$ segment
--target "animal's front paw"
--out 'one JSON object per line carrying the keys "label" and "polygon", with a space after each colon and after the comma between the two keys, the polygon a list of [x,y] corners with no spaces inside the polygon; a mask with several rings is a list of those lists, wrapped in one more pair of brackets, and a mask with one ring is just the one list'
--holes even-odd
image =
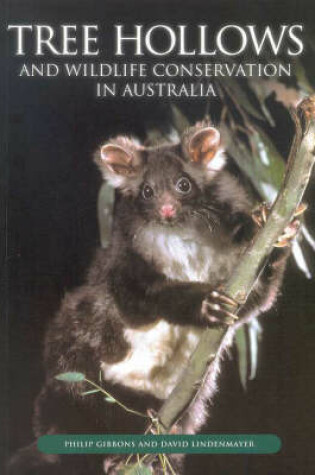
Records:
{"label": "animal's front paw", "polygon": [[276,247],[289,247],[297,235],[300,229],[301,223],[298,217],[302,215],[306,210],[307,209],[307,205],[305,203],[301,203],[297,208],[294,214],[293,218],[282,234],[274,245]]}
{"label": "animal's front paw", "polygon": [[[301,203],[297,208],[291,221],[288,226],[284,229],[283,233],[279,237],[274,245],[276,247],[286,247],[290,246],[292,242],[295,238],[300,228],[300,222],[298,218],[301,214],[302,215],[307,208],[307,204]],[[270,206],[265,203],[263,203],[252,212],[252,217],[256,224],[261,227],[265,224],[270,213]]]}
{"label": "animal's front paw", "polygon": [[273,247],[277,247],[281,248],[286,247],[290,247],[291,244],[297,235],[299,231],[301,223],[298,219],[294,218],[284,230],[284,231],[279,237]]}
{"label": "animal's front paw", "polygon": [[237,302],[218,290],[214,290],[203,300],[201,308],[201,317],[203,321],[205,321],[208,326],[213,327],[231,325],[239,318],[235,313],[240,305]]}
{"label": "animal's front paw", "polygon": [[125,455],[112,455],[114,456],[110,456],[106,457],[103,463],[103,469],[105,474],[108,475],[118,475],[124,466],[127,456]]}

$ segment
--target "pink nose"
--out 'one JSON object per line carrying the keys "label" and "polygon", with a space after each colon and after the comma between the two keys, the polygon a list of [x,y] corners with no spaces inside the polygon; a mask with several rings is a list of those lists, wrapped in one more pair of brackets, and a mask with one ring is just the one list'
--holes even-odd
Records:
{"label": "pink nose", "polygon": [[176,214],[176,210],[174,206],[169,204],[165,204],[167,205],[163,205],[160,209],[160,213],[162,217],[167,218],[171,218],[175,216]]}

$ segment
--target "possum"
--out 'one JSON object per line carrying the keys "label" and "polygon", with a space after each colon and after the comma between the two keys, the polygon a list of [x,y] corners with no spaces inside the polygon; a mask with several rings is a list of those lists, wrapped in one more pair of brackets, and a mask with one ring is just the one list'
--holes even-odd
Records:
{"label": "possum", "polygon": [[[99,147],[95,160],[104,178],[117,192],[110,247],[98,251],[84,285],[66,295],[58,313],[49,326],[46,337],[44,358],[46,380],[35,404],[34,429],[36,437],[46,434],[71,433],[144,433],[147,421],[134,414],[128,413],[116,404],[106,404],[101,397],[83,397],[80,385],[66,384],[54,378],[58,374],[71,371],[83,372],[89,380],[96,381],[101,370],[104,386],[115,398],[137,411],[157,411],[173,390],[197,345],[203,330],[233,324],[233,315],[221,290],[257,231],[257,226],[252,218],[253,199],[249,197],[244,186],[229,170],[219,131],[208,123],[199,123],[184,133],[179,143],[146,147],[132,139],[120,136]],[[81,474],[116,473],[108,456],[50,456],[39,453],[34,444],[19,451],[12,461],[10,474]],[[239,315],[242,322],[268,310],[275,301],[282,279],[288,252],[276,248]],[[201,429],[206,420],[208,399],[213,391],[213,379],[204,384],[199,395],[176,425],[176,433],[194,434]],[[178,463],[176,472],[183,470]]]}

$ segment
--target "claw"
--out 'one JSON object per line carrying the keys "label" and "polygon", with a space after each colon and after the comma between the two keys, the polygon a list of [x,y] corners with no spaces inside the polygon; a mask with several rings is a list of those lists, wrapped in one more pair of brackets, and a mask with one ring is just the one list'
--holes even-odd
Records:
{"label": "claw", "polygon": [[[267,203],[263,203],[253,210],[252,214],[252,218],[256,224],[260,227],[262,227],[266,222],[271,209],[269,205]],[[297,208],[294,213],[294,217],[295,218],[301,215],[306,211],[308,207],[306,203],[301,203]],[[293,220],[292,222],[294,222],[294,219]]]}
{"label": "claw", "polygon": [[236,308],[240,305],[235,300],[228,296],[222,293],[220,293],[217,291],[212,291],[211,294],[214,298],[215,299],[217,299],[233,307],[237,307]]}
{"label": "claw", "polygon": [[228,311],[226,311],[226,313],[231,319],[235,321],[239,320],[239,317],[235,314],[232,313]]}
{"label": "claw", "polygon": [[[298,232],[300,225],[300,221],[296,218],[304,213],[307,208],[306,204],[302,202],[297,208],[294,214],[293,220],[291,222],[285,229],[282,235],[278,239],[274,246],[275,247],[280,248],[289,247],[292,241],[296,236]],[[270,206],[265,203],[261,203],[257,208],[253,210],[252,215],[253,221],[259,226],[257,227],[261,227],[266,223],[268,216],[270,212]]]}
{"label": "claw", "polygon": [[288,247],[292,244],[291,243],[296,236],[299,230],[300,226],[300,222],[298,219],[294,219],[285,229],[283,234],[279,237],[277,241],[274,245],[274,247],[281,248]]}
{"label": "claw", "polygon": [[281,248],[288,247],[289,245],[287,241],[278,241],[272,246],[276,248]]}
{"label": "claw", "polygon": [[260,227],[262,226],[262,223],[260,217],[256,215],[253,212],[252,214],[252,218],[259,228]]}
{"label": "claw", "polygon": [[218,304],[207,303],[208,307],[218,312],[222,312],[223,315],[228,317],[232,319],[233,320],[238,320],[238,316],[234,314],[223,308]]}
{"label": "claw", "polygon": [[148,408],[146,412],[151,421],[148,426],[145,432],[145,434],[151,433],[152,434],[156,435],[158,432],[157,428],[158,426],[158,412],[151,408]]}
{"label": "claw", "polygon": [[260,227],[261,227],[266,223],[268,216],[270,212],[270,207],[266,202],[262,203],[256,208],[252,211],[252,218],[256,224]]}
{"label": "claw", "polygon": [[307,210],[308,206],[306,203],[301,203],[297,208],[294,214],[294,217],[297,217],[301,215]]}
{"label": "claw", "polygon": [[262,207],[261,211],[262,215],[263,222],[265,223],[267,220],[267,214],[269,213],[269,209],[265,203]]}
{"label": "claw", "polygon": [[204,317],[210,325],[233,325],[238,318],[238,317],[235,313],[240,304],[230,297],[221,292],[217,290],[213,290],[209,295],[204,301],[201,310]]}

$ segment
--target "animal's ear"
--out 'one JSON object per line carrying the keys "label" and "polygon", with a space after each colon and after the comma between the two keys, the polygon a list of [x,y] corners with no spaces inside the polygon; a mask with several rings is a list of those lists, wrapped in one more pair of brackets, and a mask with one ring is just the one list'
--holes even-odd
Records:
{"label": "animal's ear", "polygon": [[101,146],[96,155],[96,161],[105,179],[114,187],[124,189],[132,188],[132,186],[141,173],[142,165],[141,151],[144,149],[135,141],[124,137],[119,137]]}
{"label": "animal's ear", "polygon": [[219,131],[215,128],[201,123],[191,128],[184,134],[182,144],[183,142],[184,152],[191,162],[202,165],[207,167],[218,155],[222,155],[221,140]]}

